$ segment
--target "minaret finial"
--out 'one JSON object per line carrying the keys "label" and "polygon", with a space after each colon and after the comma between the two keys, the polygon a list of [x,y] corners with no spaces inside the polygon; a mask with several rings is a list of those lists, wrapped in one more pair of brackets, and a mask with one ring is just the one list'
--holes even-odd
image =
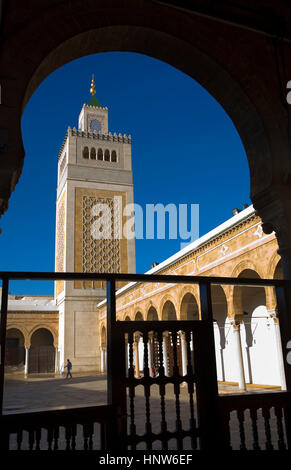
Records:
{"label": "minaret finial", "polygon": [[91,84],[90,93],[93,97],[96,93],[95,84],[94,78],[94,74],[92,74],[92,79]]}

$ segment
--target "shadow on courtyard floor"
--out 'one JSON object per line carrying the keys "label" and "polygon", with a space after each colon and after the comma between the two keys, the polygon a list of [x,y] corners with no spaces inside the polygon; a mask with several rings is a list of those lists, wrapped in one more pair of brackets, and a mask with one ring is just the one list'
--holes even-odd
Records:
{"label": "shadow on courtyard floor", "polygon": [[[20,376],[6,376],[4,392],[4,414],[19,413],[33,411],[40,411],[61,408],[71,408],[83,406],[95,406],[107,403],[106,375],[93,375],[75,374],[72,379],[47,374],[47,375],[28,376],[26,379]],[[142,386],[137,386],[134,406],[136,431],[140,436],[145,432],[146,412],[147,407]],[[153,432],[158,433],[161,428],[161,403],[158,385],[151,385],[150,412]],[[166,387],[166,415],[168,430],[174,431],[176,426],[176,403],[173,385],[169,383]],[[187,387],[182,386],[180,390],[180,412],[184,430],[189,427],[190,408]],[[231,419],[231,433],[234,448],[239,448],[239,438],[240,434],[239,425],[234,414]],[[238,393],[238,387],[219,384],[219,393]],[[251,419],[246,415],[246,440],[251,444]],[[263,416],[259,421],[259,436],[264,449],[264,427]],[[271,390],[257,389],[251,387],[247,393],[256,393]],[[184,449],[191,449],[190,438],[186,438]],[[276,422],[274,417],[271,421],[271,429],[276,433]],[[100,440],[99,432],[96,427],[96,447]],[[172,442],[168,448],[176,449],[176,443]],[[276,436],[274,443],[276,447]],[[195,415],[197,419],[197,409]],[[140,448],[144,448],[141,443]]]}

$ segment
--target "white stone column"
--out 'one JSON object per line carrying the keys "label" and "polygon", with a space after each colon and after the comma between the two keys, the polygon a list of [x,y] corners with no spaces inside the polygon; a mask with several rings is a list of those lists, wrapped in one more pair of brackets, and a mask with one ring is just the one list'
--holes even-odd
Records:
{"label": "white stone column", "polygon": [[167,345],[168,341],[168,333],[163,333],[163,356],[164,364],[165,376],[169,376],[168,359],[168,349]]}
{"label": "white stone column", "polygon": [[28,373],[28,366],[29,356],[29,352],[30,346],[25,346],[25,364],[24,373],[26,377]]}
{"label": "white stone column", "polygon": [[285,377],[284,366],[282,348],[280,329],[279,322],[276,311],[269,311],[270,317],[272,319],[274,326],[275,336],[276,348],[277,350],[278,364],[280,376],[281,388],[283,390],[287,390]]}
{"label": "white stone column", "polygon": [[103,351],[104,359],[104,371],[106,374],[107,370],[107,347],[104,347]]}
{"label": "white stone column", "polygon": [[235,346],[235,361],[237,365],[238,375],[238,386],[240,390],[245,391],[246,391],[246,386],[243,359],[241,342],[240,329],[240,322],[236,321],[232,321],[233,330],[233,334]]}
{"label": "white stone column", "polygon": [[104,347],[100,346],[100,367],[101,373],[104,373],[105,369],[104,360],[103,348]]}
{"label": "white stone column", "polygon": [[183,376],[187,375],[187,366],[188,362],[187,357],[187,345],[185,335],[186,334],[181,332],[180,334],[181,340],[181,344],[182,362],[182,372]]}
{"label": "white stone column", "polygon": [[55,372],[56,374],[59,370],[59,354],[58,347],[55,347]]}
{"label": "white stone column", "polygon": [[107,369],[107,365],[106,361],[107,355],[107,349],[102,346],[100,348],[100,355],[101,363],[100,365],[101,373],[105,373]]}

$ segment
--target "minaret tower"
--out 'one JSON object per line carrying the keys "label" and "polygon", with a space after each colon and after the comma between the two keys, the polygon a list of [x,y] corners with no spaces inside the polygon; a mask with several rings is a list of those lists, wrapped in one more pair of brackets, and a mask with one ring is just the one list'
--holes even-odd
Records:
{"label": "minaret tower", "polygon": [[[123,230],[126,221],[124,211],[125,206],[133,203],[133,190],[131,160],[131,136],[108,132],[108,108],[102,106],[96,98],[95,82],[93,75],[90,89],[91,97],[88,103],[83,105],[78,119],[78,129],[69,127],[59,153],[58,162],[58,177],[56,215],[56,272],[110,272],[135,272],[135,255],[134,234],[124,237]],[[100,281],[60,281],[55,283],[55,296],[59,309],[59,366],[66,363],[66,359],[70,358],[75,371],[100,370],[100,355],[98,337],[97,311],[96,306],[105,296],[106,285]]]}

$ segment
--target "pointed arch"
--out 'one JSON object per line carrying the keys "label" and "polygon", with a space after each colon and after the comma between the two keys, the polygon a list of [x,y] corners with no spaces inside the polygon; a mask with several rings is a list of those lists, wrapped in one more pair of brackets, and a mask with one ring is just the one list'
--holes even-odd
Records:
{"label": "pointed arch", "polygon": [[97,158],[99,161],[103,161],[103,152],[102,148],[98,148],[97,157]]}
{"label": "pointed arch", "polygon": [[109,149],[105,149],[104,156],[104,161],[108,161],[109,163],[110,159],[110,153]]}
{"label": "pointed arch", "polygon": [[148,310],[147,315],[147,321],[158,321],[159,317],[158,319],[158,314],[156,308],[152,305],[151,305]]}
{"label": "pointed arch", "polygon": [[112,150],[111,155],[111,162],[117,162],[117,154],[116,150]]}
{"label": "pointed arch", "polygon": [[199,318],[199,309],[198,304],[196,298],[192,292],[188,292],[186,293],[185,293],[181,301],[180,308],[180,320],[198,320]]}
{"label": "pointed arch", "polygon": [[170,321],[173,320],[177,320],[177,316],[176,309],[174,303],[170,300],[166,300],[163,305],[162,312],[162,320],[166,320]]}
{"label": "pointed arch", "polygon": [[91,147],[90,155],[90,159],[96,160],[96,149],[93,147]]}
{"label": "pointed arch", "polygon": [[83,158],[85,159],[89,159],[89,150],[88,146],[85,146],[83,150]]}

